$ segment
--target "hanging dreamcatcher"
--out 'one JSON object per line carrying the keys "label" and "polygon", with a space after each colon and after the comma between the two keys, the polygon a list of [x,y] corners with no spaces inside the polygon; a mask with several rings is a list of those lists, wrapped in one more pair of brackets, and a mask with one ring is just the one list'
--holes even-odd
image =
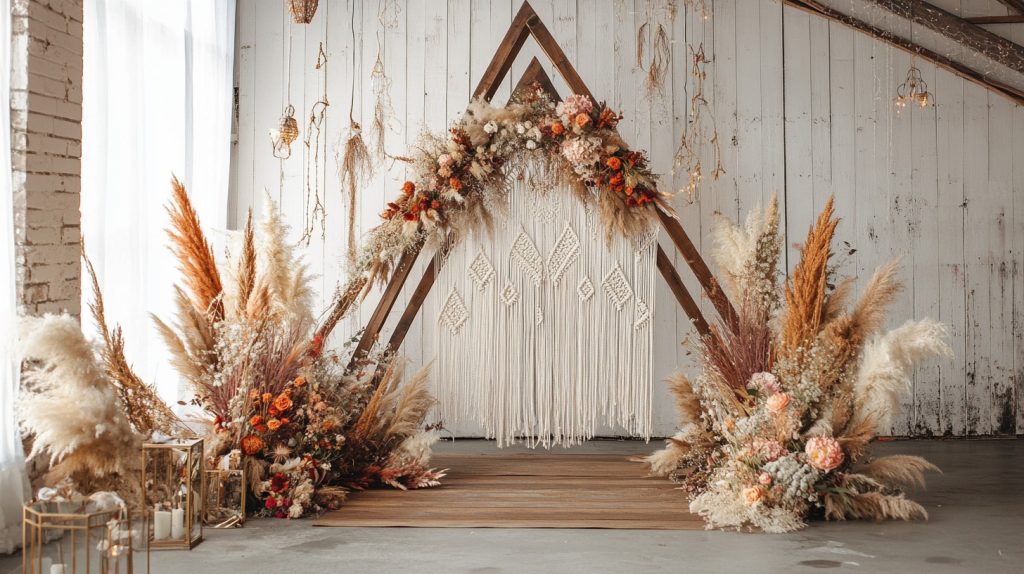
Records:
{"label": "hanging dreamcatcher", "polygon": [[321,158],[326,155],[326,135],[323,129],[329,105],[327,94],[327,72],[326,27],[327,15],[325,6],[324,27],[324,38],[319,47],[315,69],[322,72],[323,91],[321,98],[311,107],[304,143],[306,148],[305,163],[305,186],[306,190],[305,205],[305,219],[302,239],[308,244],[312,237],[317,221],[319,221],[322,240],[326,238],[326,210],[320,191],[320,182],[326,179],[326,173],[321,168]]}
{"label": "hanging dreamcatcher", "polygon": [[[713,151],[715,167],[710,176],[715,180],[725,173],[721,160],[721,153],[715,120],[709,108],[704,91],[704,86],[707,74],[705,68],[711,61],[706,57],[703,44],[696,49],[690,46],[691,58],[691,78],[693,82],[693,94],[690,99],[689,115],[686,128],[683,133],[674,160],[674,170],[686,170],[687,183],[682,190],[686,192],[688,201],[692,203],[696,200],[698,188],[704,177],[700,150],[702,142],[706,141]],[[704,115],[710,118],[710,136],[706,133],[709,129],[704,126]]]}

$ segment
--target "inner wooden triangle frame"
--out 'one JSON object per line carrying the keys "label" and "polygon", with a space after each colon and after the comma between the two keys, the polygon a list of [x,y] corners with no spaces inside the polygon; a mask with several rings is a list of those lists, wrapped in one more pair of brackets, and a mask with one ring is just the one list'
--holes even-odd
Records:
{"label": "inner wooden triangle frame", "polygon": [[[524,2],[483,75],[473,95],[490,101],[509,72],[515,59],[528,37],[532,36],[574,93],[594,97],[555,40],[528,2]],[[736,318],[735,310],[676,217],[654,205],[658,217],[667,234],[692,271],[722,319],[730,325]],[[380,300],[369,320],[352,356],[350,367],[364,359],[375,344],[422,249],[421,244],[404,252],[394,269]],[[445,259],[434,257],[426,268],[388,341],[387,352],[394,353],[401,345],[432,287],[440,270],[438,261]],[[683,283],[671,259],[659,243],[656,264],[678,302],[702,336],[715,336],[698,305]],[[556,100],[560,98],[539,60],[533,58],[515,88],[538,84]],[[446,251],[453,247],[450,237],[439,249]],[[380,376],[384,367],[383,362],[377,366],[376,377]],[[353,301],[343,301],[339,308],[347,308]],[[355,296],[353,292],[346,295],[346,299]]]}

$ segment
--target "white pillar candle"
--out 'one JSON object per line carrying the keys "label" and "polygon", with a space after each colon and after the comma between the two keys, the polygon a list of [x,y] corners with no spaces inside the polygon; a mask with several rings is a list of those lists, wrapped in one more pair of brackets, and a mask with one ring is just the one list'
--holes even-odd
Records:
{"label": "white pillar candle", "polygon": [[64,564],[53,564],[50,568],[50,574],[65,574],[65,568]]}
{"label": "white pillar candle", "polygon": [[170,511],[156,510],[154,512],[154,540],[163,540],[168,538],[171,533],[171,515]]}
{"label": "white pillar candle", "polygon": [[50,571],[52,567],[52,559],[48,557],[43,557],[41,563],[41,567],[39,571],[42,574]]}
{"label": "white pillar candle", "polygon": [[178,539],[180,538],[184,538],[185,533],[184,524],[184,510],[181,508],[176,508],[172,510],[171,533],[172,538]]}

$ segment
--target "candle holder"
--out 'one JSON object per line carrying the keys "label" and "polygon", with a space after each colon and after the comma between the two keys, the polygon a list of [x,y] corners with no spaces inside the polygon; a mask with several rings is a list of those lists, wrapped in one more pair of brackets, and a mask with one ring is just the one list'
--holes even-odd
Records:
{"label": "candle holder", "polygon": [[145,443],[142,449],[142,507],[148,515],[148,547],[152,550],[177,549],[190,550],[203,540],[202,484],[205,479],[202,439],[173,439],[163,443]]}
{"label": "candle holder", "polygon": [[143,548],[144,519],[133,523],[126,508],[119,508],[98,510],[89,499],[82,497],[70,500],[32,502],[23,506],[23,537],[22,570],[23,574],[133,574],[135,566],[143,566],[148,573],[148,560],[141,560],[136,563],[136,556]]}
{"label": "candle holder", "polygon": [[[204,511],[204,525],[213,528],[235,528],[244,526],[246,515],[246,504],[248,484],[247,474],[243,465],[228,464],[226,468],[207,469],[203,487],[202,503]],[[229,455],[224,458],[229,460],[233,457]]]}

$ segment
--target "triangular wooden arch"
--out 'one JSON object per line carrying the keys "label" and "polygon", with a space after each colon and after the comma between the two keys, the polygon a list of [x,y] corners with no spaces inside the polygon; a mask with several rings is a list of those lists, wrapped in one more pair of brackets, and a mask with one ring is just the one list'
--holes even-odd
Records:
{"label": "triangular wooden arch", "polygon": [[[524,1],[473,94],[490,101],[507,75],[526,40],[532,35],[572,91],[593,98],[592,94],[530,4]],[[682,255],[723,320],[730,324],[736,319],[735,310],[676,217],[655,206],[660,221],[676,248]],[[357,362],[364,359],[375,343],[397,299],[422,248],[421,244],[403,253],[353,353],[350,368]],[[701,335],[715,336],[696,302],[684,285],[671,259],[659,243],[657,251],[657,266],[677,300]],[[438,258],[433,258],[425,270],[389,340],[387,351],[394,352],[399,348],[430,291],[439,272]],[[540,62],[533,58],[515,88],[538,84],[556,100],[561,99]],[[355,299],[359,288],[344,295],[334,312],[343,314]],[[440,249],[447,251],[453,244],[449,239]],[[384,364],[377,367],[376,377],[380,377]]]}

